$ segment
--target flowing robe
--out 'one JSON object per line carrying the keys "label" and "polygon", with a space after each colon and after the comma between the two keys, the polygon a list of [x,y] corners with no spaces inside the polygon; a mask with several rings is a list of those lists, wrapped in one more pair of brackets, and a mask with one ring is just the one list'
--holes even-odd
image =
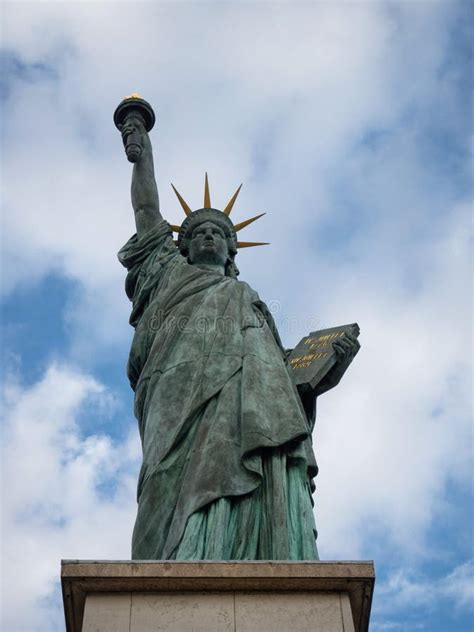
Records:
{"label": "flowing robe", "polygon": [[317,559],[314,522],[309,481],[318,472],[311,447],[311,431],[271,316],[255,291],[245,283],[189,264],[174,245],[169,226],[164,220],[139,239],[135,234],[119,252],[119,260],[128,269],[126,291],[133,304],[130,322],[136,328],[128,363],[129,380],[135,392],[135,408],[143,449],[143,460],[138,483],[138,509],[132,544],[132,559]]}

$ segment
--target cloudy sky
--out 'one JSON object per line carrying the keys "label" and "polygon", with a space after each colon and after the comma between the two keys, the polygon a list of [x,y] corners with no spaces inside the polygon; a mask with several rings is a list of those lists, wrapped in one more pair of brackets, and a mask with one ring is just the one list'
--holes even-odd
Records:
{"label": "cloudy sky", "polygon": [[134,231],[129,189],[131,171],[111,116],[122,97],[136,90],[154,105],[158,121],[151,134],[163,216],[177,224],[183,216],[169,184],[173,182],[194,209],[202,205],[204,171],[209,173],[213,205],[222,208],[238,185],[245,183],[233,212],[234,222],[265,211],[268,215],[245,230],[245,239],[270,241],[272,246],[240,252],[238,262],[242,275],[271,307],[287,347],[312,330],[358,321],[362,349],[339,387],[319,400],[315,442],[320,469],[315,503],[321,559],[375,559],[377,574],[371,631],[470,631],[473,583],[472,548],[471,301],[470,237],[472,148],[470,134],[473,3],[451,0],[443,2],[165,2],[3,3],[1,106],[2,110],[2,359],[3,363],[2,628],[6,632],[62,631],[64,627],[59,582],[60,558],[119,559],[129,558],[140,450],[125,367],[132,334],[122,269],[115,254]]}

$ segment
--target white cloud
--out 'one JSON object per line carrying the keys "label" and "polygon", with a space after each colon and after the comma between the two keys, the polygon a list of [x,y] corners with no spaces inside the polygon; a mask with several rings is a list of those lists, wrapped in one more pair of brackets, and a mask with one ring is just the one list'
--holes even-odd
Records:
{"label": "white cloud", "polygon": [[463,610],[468,612],[473,610],[474,596],[474,568],[472,562],[467,562],[456,567],[449,573],[436,579],[416,572],[412,569],[399,570],[392,574],[385,583],[378,585],[377,592],[379,597],[374,615],[373,626],[376,631],[395,629],[406,629],[407,623],[400,624],[392,620],[398,613],[411,611],[419,614],[410,620],[410,629],[427,629],[422,613],[438,611],[448,608],[453,610],[459,614]]}
{"label": "white cloud", "polygon": [[[124,314],[126,302],[121,293],[123,274],[114,254],[134,229],[128,194],[130,169],[110,117],[120,97],[136,88],[156,106],[158,120],[153,136],[163,213],[174,222],[181,215],[168,183],[174,181],[193,206],[201,203],[203,170],[210,173],[213,199],[223,205],[240,181],[246,183],[234,214],[242,218],[264,209],[270,214],[247,233],[271,241],[273,250],[241,255],[243,272],[267,292],[274,287],[273,275],[281,276],[280,287],[289,300],[301,260],[311,265],[311,249],[307,246],[294,258],[295,241],[313,221],[335,212],[327,175],[347,162],[349,146],[369,127],[390,126],[402,116],[408,106],[430,96],[437,85],[436,71],[442,57],[446,35],[443,19],[447,9],[441,5],[390,8],[380,4],[287,5],[251,4],[213,6],[212,11],[200,5],[79,3],[15,4],[5,10],[4,47],[30,66],[28,82],[18,71],[4,109],[8,120],[4,141],[10,159],[4,167],[5,291],[54,271],[78,280],[85,289],[78,313],[91,313],[90,297],[105,295],[96,327],[88,318],[78,336],[104,338],[103,322],[116,323],[116,313]],[[111,325],[104,336],[116,344],[124,344],[123,336]],[[405,81],[406,56],[411,55],[411,81]],[[33,65],[46,64],[54,70],[44,75]],[[272,256],[272,266],[261,265]],[[421,165],[414,165],[413,174],[418,174]]]}
{"label": "white cloud", "polygon": [[21,386],[15,378],[9,378],[4,399],[3,443],[2,554],[3,629],[22,632],[44,629],[61,629],[62,616],[58,607],[57,591],[61,558],[127,558],[135,509],[134,496],[138,462],[140,455],[139,443],[135,431],[122,442],[114,442],[106,435],[82,436],[78,420],[86,404],[94,406],[95,414],[105,415],[114,404],[105,388],[92,378],[66,366],[52,365],[40,381],[28,387]]}
{"label": "white cloud", "polygon": [[474,608],[474,566],[472,562],[468,562],[457,567],[445,578],[440,583],[440,591],[443,596],[450,599],[458,608]]}
{"label": "white cloud", "polygon": [[330,318],[340,319],[339,313],[354,314],[361,325],[362,349],[342,384],[333,393],[321,398],[316,436],[321,468],[319,484],[318,515],[324,557],[340,557],[369,550],[373,529],[380,530],[405,554],[423,553],[425,531],[445,501],[445,488],[451,480],[468,484],[472,457],[471,449],[472,433],[470,411],[470,360],[464,349],[470,335],[469,300],[463,289],[469,284],[469,239],[465,229],[468,208],[456,209],[443,220],[440,235],[422,255],[423,289],[401,301],[397,295],[404,289],[400,282],[383,289],[383,280],[362,289],[361,294],[346,307],[347,284],[342,277],[333,294],[334,303],[327,311]]}
{"label": "white cloud", "polygon": [[[19,79],[14,83],[6,110],[10,121],[5,139],[10,149],[5,178],[6,228],[11,239],[6,244],[20,263],[25,259],[50,269],[58,268],[92,286],[103,281],[116,284],[122,274],[113,256],[132,229],[128,197],[130,170],[110,119],[117,100],[135,86],[157,107],[158,123],[153,133],[164,209],[170,219],[180,217],[168,183],[173,180],[187,193],[193,206],[202,198],[202,171],[209,170],[217,199],[223,202],[243,179],[249,191],[246,203],[271,209],[277,226],[266,226],[281,236],[291,218],[284,215],[287,203],[300,209],[302,223],[307,200],[313,202],[306,214],[317,212],[318,195],[325,201],[323,172],[345,155],[347,143],[368,125],[392,122],[412,99],[414,88],[400,90],[398,54],[428,27],[436,38],[441,26],[435,9],[428,11],[423,23],[403,24],[380,5],[303,5],[296,10],[282,4],[271,9],[265,5],[215,8],[211,15],[200,6],[140,5],[136,7],[97,4],[17,6],[7,13],[6,43],[25,63],[51,63],[58,79],[29,82]],[[436,46],[429,46],[417,64],[423,88],[430,81],[441,54]],[[266,171],[255,180],[255,155],[267,152],[258,143],[269,127],[271,148]],[[28,272],[15,264],[11,269],[12,283]],[[141,33],[129,47],[122,44],[131,32]],[[187,46],[177,45],[174,33],[181,31]],[[212,24],[212,37],[206,39],[200,35]]]}

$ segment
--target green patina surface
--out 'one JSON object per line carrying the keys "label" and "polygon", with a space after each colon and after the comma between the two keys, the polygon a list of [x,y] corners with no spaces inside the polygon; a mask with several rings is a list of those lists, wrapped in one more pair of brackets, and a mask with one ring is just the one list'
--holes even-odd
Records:
{"label": "green patina surface", "polygon": [[250,286],[237,280],[238,270],[234,260],[240,243],[236,237],[236,228],[228,216],[239,190],[223,212],[211,208],[207,176],[205,183],[205,208],[193,212],[178,194],[187,218],[179,228],[178,248],[172,240],[170,225],[161,217],[149,131],[155,118],[151,106],[141,99],[127,99],[116,111],[115,122],[121,133],[128,160],[134,163],[131,189],[137,232],[120,251],[119,258],[128,271],[126,291],[133,304],[130,322],[136,329],[130,353],[128,375],[135,394],[135,408],[143,449],[143,461],[138,484],[138,511],[132,541],[132,559],[312,560],[318,558],[311,494],[317,469],[311,443],[316,397],[337,384],[360,347],[357,339],[349,334],[333,343],[335,364],[317,385],[294,385],[294,377],[269,310]]}

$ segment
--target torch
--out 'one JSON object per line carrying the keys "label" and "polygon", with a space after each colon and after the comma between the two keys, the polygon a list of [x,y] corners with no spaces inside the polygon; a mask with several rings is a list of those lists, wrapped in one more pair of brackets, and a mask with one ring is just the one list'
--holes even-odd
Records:
{"label": "torch", "polygon": [[[133,93],[123,99],[116,109],[113,116],[116,127],[120,132],[129,117],[138,117],[142,122],[147,132],[151,130],[155,123],[155,114],[150,104],[142,98],[137,93]],[[137,162],[142,154],[143,148],[140,141],[140,135],[138,131],[133,131],[127,137],[125,143],[125,150],[128,160],[133,163]]]}

